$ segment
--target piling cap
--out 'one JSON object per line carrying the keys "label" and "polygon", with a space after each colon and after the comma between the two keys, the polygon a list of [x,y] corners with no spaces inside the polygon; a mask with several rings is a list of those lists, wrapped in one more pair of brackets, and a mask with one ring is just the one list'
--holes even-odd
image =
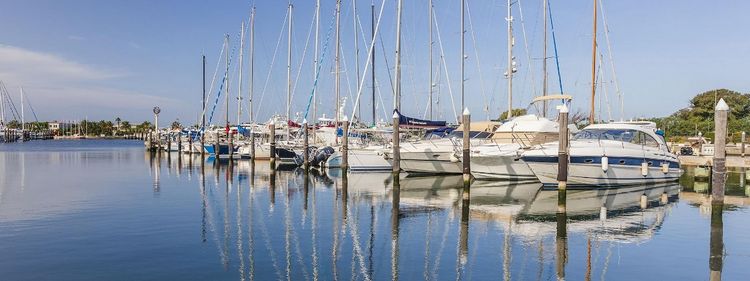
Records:
{"label": "piling cap", "polygon": [[721,98],[717,104],[715,108],[716,111],[729,111],[729,107],[727,103],[725,102],[723,98]]}
{"label": "piling cap", "polygon": [[398,111],[394,111],[392,118],[397,119],[395,118],[399,118],[399,116],[397,112]]}
{"label": "piling cap", "polygon": [[342,121],[347,122],[348,121],[348,117],[345,115],[344,114],[343,119]]}
{"label": "piling cap", "polygon": [[468,107],[465,107],[462,114],[465,115],[470,115],[470,113],[468,109]]}
{"label": "piling cap", "polygon": [[304,121],[301,123],[305,124],[308,124],[308,122],[306,118],[302,120]]}
{"label": "piling cap", "polygon": [[558,105],[556,108],[561,112],[559,113],[568,113],[569,111],[568,107],[566,106],[568,105],[563,104],[562,105]]}

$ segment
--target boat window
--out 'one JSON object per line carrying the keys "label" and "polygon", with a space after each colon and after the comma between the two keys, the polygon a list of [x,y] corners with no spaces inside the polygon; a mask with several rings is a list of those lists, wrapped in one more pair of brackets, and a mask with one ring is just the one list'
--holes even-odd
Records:
{"label": "boat window", "polygon": [[647,146],[658,148],[659,146],[659,144],[656,139],[649,135],[644,133],[642,133],[644,137],[644,144]]}
{"label": "boat window", "polygon": [[[471,130],[469,138],[474,138],[485,139],[491,137],[492,133],[488,132],[478,131],[472,131]],[[463,131],[459,131],[455,130],[448,135],[449,138],[463,138]]]}
{"label": "boat window", "polygon": [[[633,130],[619,129],[585,129],[576,134],[573,138],[573,140],[609,140],[629,142],[633,142],[636,138],[638,131]],[[640,143],[640,140],[637,141]]]}

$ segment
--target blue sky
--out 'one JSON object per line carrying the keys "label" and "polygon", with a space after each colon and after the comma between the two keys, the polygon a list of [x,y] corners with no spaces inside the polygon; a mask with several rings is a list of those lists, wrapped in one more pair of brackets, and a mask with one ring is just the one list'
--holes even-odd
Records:
{"label": "blue sky", "polygon": [[[117,116],[137,122],[151,119],[151,108],[156,105],[162,108],[162,120],[179,120],[192,124],[200,113],[201,75],[201,54],[206,52],[209,82],[216,65],[224,34],[230,34],[235,49],[241,21],[247,21],[252,1],[176,1],[27,0],[6,2],[0,14],[0,77],[17,102],[20,98],[18,87],[23,85],[40,119],[113,119]],[[624,117],[665,116],[685,106],[693,95],[714,88],[728,88],[744,92],[750,91],[750,81],[745,75],[750,46],[745,30],[750,27],[744,14],[750,7],[746,1],[613,1],[603,0],[617,79],[624,98]],[[495,117],[507,107],[507,81],[502,75],[505,70],[507,46],[505,14],[506,1],[470,0],[468,6],[466,46],[466,102],[475,119]],[[258,122],[266,120],[274,113],[284,114],[286,99],[286,31],[282,30],[286,14],[287,1],[257,1],[255,74],[254,89]],[[574,96],[574,111],[588,112],[590,85],[592,1],[569,1],[551,0],[564,92]],[[429,85],[427,0],[404,1],[403,40],[402,111],[409,115],[424,116]],[[433,0],[446,64],[440,64],[440,44],[435,33],[433,72],[440,104],[435,106],[435,118],[453,120],[455,111],[459,113],[460,1]],[[541,0],[522,0],[523,27],[518,3],[513,5],[515,48],[518,71],[514,84],[514,107],[526,107],[541,87]],[[292,80],[296,80],[292,112],[304,112],[313,81],[312,36],[305,51],[314,12],[314,0],[294,1]],[[376,46],[378,118],[386,118],[393,106],[388,71],[393,72],[394,61],[396,0],[386,0],[379,33],[382,39]],[[343,1],[342,24],[342,96],[356,96],[356,81],[352,0]],[[603,22],[600,16],[598,40],[604,59],[604,78],[607,96],[603,96],[601,114],[619,120],[620,112],[609,60]],[[334,113],[333,45],[330,41],[328,52],[322,62],[319,86],[321,112],[330,116]],[[358,15],[368,41],[370,34],[370,0],[357,0]],[[335,1],[324,0],[321,11],[321,42],[330,27]],[[230,81],[232,121],[236,119],[237,71],[233,65]],[[364,89],[363,118],[370,121],[370,81],[368,76]],[[357,33],[360,43],[360,71],[364,71],[368,42]],[[559,93],[554,60],[550,60],[550,92]],[[215,122],[224,116],[222,97],[214,118]],[[277,41],[282,33],[275,63],[271,63]],[[250,79],[245,78],[243,96],[247,96]],[[446,68],[455,101],[451,104]],[[346,111],[350,115],[352,103],[349,99]],[[243,120],[249,119],[245,105]],[[524,28],[528,48],[524,44]],[[247,60],[244,77],[248,75]]]}

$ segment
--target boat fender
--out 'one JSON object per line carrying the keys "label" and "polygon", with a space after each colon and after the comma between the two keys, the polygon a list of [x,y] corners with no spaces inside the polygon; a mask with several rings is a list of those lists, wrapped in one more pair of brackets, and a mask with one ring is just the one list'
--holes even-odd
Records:
{"label": "boat fender", "polygon": [[460,160],[455,154],[451,154],[450,159],[451,163],[456,163],[460,162]]}
{"label": "boat fender", "polygon": [[667,173],[669,172],[669,163],[667,162],[663,162],[661,166],[662,166],[661,169],[662,167],[662,172],[666,174]]}
{"label": "boat fender", "polygon": [[647,162],[642,162],[641,167],[641,172],[642,176],[646,177],[648,174],[648,169],[649,167]]}
{"label": "boat fender", "polygon": [[604,173],[606,173],[607,172],[609,167],[608,158],[607,156],[602,156],[601,159],[601,167]]}

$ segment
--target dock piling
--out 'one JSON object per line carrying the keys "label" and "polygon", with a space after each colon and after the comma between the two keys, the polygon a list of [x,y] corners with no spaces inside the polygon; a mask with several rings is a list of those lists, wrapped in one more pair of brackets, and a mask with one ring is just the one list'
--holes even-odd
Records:
{"label": "dock piling", "polygon": [[715,141],[713,163],[712,188],[712,204],[723,203],[724,199],[724,193],[726,177],[726,149],[727,119],[729,107],[722,97],[715,107]]}
{"label": "dock piling", "polygon": [[309,172],[309,136],[308,131],[309,133],[308,123],[307,119],[304,119],[302,125],[304,138],[303,149],[303,157],[304,161],[303,165],[305,172]]}
{"label": "dock piling", "polygon": [[270,145],[269,158],[270,166],[272,170],[275,170],[276,166],[276,149],[275,128],[275,123],[271,122],[269,126],[270,126],[269,132],[270,138]]}
{"label": "dock piling", "polygon": [[400,172],[400,135],[399,122],[400,117],[395,110],[392,119],[393,117],[393,133],[392,140],[393,144],[392,151],[392,161],[393,161],[392,165],[394,177],[397,177]]}
{"label": "dock piling", "polygon": [[470,166],[471,162],[470,153],[470,127],[471,123],[470,119],[470,113],[467,106],[463,112],[462,116],[463,134],[462,164],[463,178],[464,186],[468,187],[471,181],[471,170]]}
{"label": "dock piling", "polygon": [[568,119],[569,109],[564,103],[558,107],[559,111],[558,123],[559,121],[559,135],[558,158],[558,172],[557,176],[558,184],[558,213],[566,213],[566,196],[568,173],[568,129]]}
{"label": "dock piling", "polygon": [[348,145],[349,141],[348,139],[349,131],[349,127],[350,123],[346,115],[343,118],[343,123],[342,154],[342,158],[341,167],[342,173],[346,174],[346,172],[348,169]]}

